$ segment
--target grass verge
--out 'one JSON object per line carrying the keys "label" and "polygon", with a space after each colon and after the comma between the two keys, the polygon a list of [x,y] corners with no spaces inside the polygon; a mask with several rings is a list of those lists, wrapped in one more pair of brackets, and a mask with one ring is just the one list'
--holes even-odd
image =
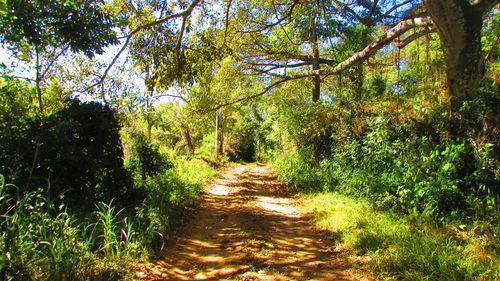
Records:
{"label": "grass verge", "polygon": [[300,194],[301,208],[308,213],[319,226],[330,233],[336,242],[338,248],[356,265],[370,270],[377,279],[388,280],[498,280],[500,272],[498,224],[492,226],[492,222],[474,221],[468,224],[451,224],[437,225],[419,216],[402,216],[386,211],[375,210],[367,202],[334,193],[324,193],[320,194]]}
{"label": "grass verge", "polygon": [[133,208],[119,207],[113,202],[97,202],[93,213],[83,217],[72,213],[62,206],[55,206],[43,189],[31,192],[22,192],[14,185],[5,183],[4,177],[0,175],[0,240],[0,280],[128,280],[134,278],[133,263],[148,261],[148,257],[163,241],[158,241],[171,234],[181,217],[180,212],[194,203],[204,182],[214,175],[214,170],[201,160],[191,159],[176,163],[176,167],[146,180],[142,189],[145,194],[144,201]]}

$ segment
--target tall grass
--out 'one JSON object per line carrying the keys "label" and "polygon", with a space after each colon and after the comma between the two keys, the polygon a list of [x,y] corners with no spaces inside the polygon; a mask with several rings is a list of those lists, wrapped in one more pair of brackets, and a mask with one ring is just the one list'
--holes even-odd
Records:
{"label": "tall grass", "polygon": [[3,176],[0,175],[0,208],[2,212],[0,219],[0,227],[2,231],[0,241],[2,256],[0,260],[0,280],[7,280],[69,280],[78,279],[82,274],[87,261],[85,253],[89,250],[79,237],[75,221],[67,212],[56,210],[41,192],[23,192],[13,185],[6,184]]}
{"label": "tall grass", "polygon": [[302,207],[313,217],[317,224],[329,231],[340,247],[350,256],[362,256],[369,257],[371,261],[366,266],[372,270],[373,274],[388,280],[497,280],[500,273],[498,265],[500,263],[498,246],[500,241],[498,233],[498,225],[491,225],[485,222],[477,221],[470,225],[455,225],[437,226],[417,215],[405,217],[386,211],[375,210],[369,203],[334,193],[302,195]]}
{"label": "tall grass", "polygon": [[162,237],[171,232],[174,222],[178,221],[182,209],[194,203],[203,182],[213,175],[213,169],[197,160],[187,160],[180,163],[176,169],[168,170],[154,177],[147,178],[144,188],[146,199],[134,210],[117,209],[112,201],[108,203],[98,202],[95,206],[95,212],[86,217],[79,217],[70,213],[62,206],[57,206],[49,199],[47,191],[24,191],[13,185],[5,183],[4,177],[0,175],[0,241],[0,280],[120,280],[131,274],[129,265],[135,261],[143,260],[152,248],[155,237]]}
{"label": "tall grass", "polygon": [[201,160],[195,159],[178,160],[174,169],[168,170],[154,177],[150,177],[146,181],[145,187],[147,196],[143,203],[139,208],[138,214],[141,219],[147,222],[149,228],[148,232],[153,235],[148,239],[153,239],[154,234],[163,236],[171,232],[180,217],[184,208],[193,204],[198,196],[204,182],[214,175],[214,169]]}

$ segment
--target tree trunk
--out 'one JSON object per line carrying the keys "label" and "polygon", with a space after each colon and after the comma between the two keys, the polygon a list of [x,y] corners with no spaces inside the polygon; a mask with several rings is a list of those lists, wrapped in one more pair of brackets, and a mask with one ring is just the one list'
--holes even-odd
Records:
{"label": "tree trunk", "polygon": [[220,126],[218,132],[218,140],[217,155],[218,157],[222,157],[224,153],[223,145],[224,143],[224,133],[223,128],[224,127]]}
{"label": "tree trunk", "polygon": [[41,83],[40,59],[39,58],[39,46],[37,45],[35,46],[36,58],[36,80],[35,78],[36,85],[36,89],[37,97],[39,105],[40,114],[43,115],[44,115],[44,109],[42,96]]}
{"label": "tree trunk", "polygon": [[319,74],[320,65],[319,60],[319,49],[316,31],[314,28],[311,32],[312,34],[311,42],[312,46],[313,54],[313,62],[312,67],[313,71],[318,70],[318,74],[313,75],[313,81],[312,98],[313,102],[317,102],[320,98],[321,78]]}
{"label": "tree trunk", "polygon": [[223,128],[222,123],[220,120],[219,112],[216,112],[215,129],[215,155],[218,160],[223,154],[223,144],[224,140],[223,133]]}
{"label": "tree trunk", "polygon": [[152,130],[153,124],[152,119],[151,121],[148,117],[147,122],[147,138],[148,142],[152,142]]}
{"label": "tree trunk", "polygon": [[446,66],[447,84],[450,97],[451,111],[457,113],[464,103],[471,100],[477,95],[477,91],[484,74],[484,66],[482,58],[481,41],[481,33],[483,16],[486,11],[486,5],[480,4],[471,5],[468,0],[423,0],[436,27],[443,46],[446,57]]}
{"label": "tree trunk", "polygon": [[188,149],[190,155],[193,156],[195,155],[194,145],[193,145],[189,127],[187,125],[183,124],[181,126],[182,133],[187,145]]}
{"label": "tree trunk", "polygon": [[320,98],[321,78],[319,74],[320,66],[320,62],[318,38],[316,29],[315,16],[313,14],[311,21],[310,33],[311,35],[311,43],[313,55],[312,66],[312,70],[318,72],[312,77],[313,81],[312,98],[313,102],[317,102]]}

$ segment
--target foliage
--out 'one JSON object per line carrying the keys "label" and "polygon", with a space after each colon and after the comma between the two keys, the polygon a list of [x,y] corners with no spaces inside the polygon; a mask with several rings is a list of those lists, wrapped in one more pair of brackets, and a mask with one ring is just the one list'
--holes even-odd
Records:
{"label": "foliage", "polygon": [[153,177],[148,177],[145,186],[146,199],[135,210],[123,209],[118,210],[115,203],[97,202],[94,212],[84,218],[68,212],[63,205],[56,205],[48,194],[49,189],[23,192],[15,185],[5,183],[5,178],[0,174],[0,208],[3,214],[0,218],[0,249],[2,256],[0,263],[0,277],[4,280],[89,280],[120,280],[130,273],[129,263],[143,258],[148,251],[163,246],[162,237],[169,235],[178,221],[183,208],[192,204],[197,196],[203,182],[213,176],[213,169],[200,160],[179,161],[176,171],[168,170]]}
{"label": "foliage", "polygon": [[[104,259],[109,263],[114,263],[122,268],[127,266],[127,261],[139,259],[144,251],[144,246],[140,244],[137,227],[123,216],[119,221],[119,214],[111,204],[98,203],[95,214],[96,222],[88,225],[83,218],[76,217],[67,212],[63,206],[56,206],[43,191],[26,192],[13,197],[8,189],[19,190],[15,185],[5,184],[4,177],[0,176],[1,181],[0,198],[0,208],[5,212],[0,219],[0,226],[3,232],[0,237],[2,256],[0,263],[0,273],[3,280],[87,280],[91,275],[97,278],[104,273],[100,268],[100,259]],[[127,270],[113,273],[119,276],[123,276]]]}
{"label": "foliage", "polygon": [[[497,97],[491,93],[481,95],[473,101],[475,110],[467,109],[471,104],[464,104],[464,109],[480,121],[476,124],[477,132],[469,131],[468,138],[452,136],[456,130],[454,116],[449,114],[445,105],[437,98],[429,98],[420,92],[417,97],[411,95],[406,97],[372,96],[372,100],[349,105],[343,102],[343,98],[337,98],[337,102],[330,105],[291,107],[276,103],[280,113],[272,119],[281,126],[279,132],[284,139],[279,140],[284,146],[292,144],[288,151],[282,148],[276,155],[274,164],[280,171],[280,178],[292,184],[299,191],[335,191],[368,199],[375,206],[382,209],[396,209],[406,213],[418,213],[437,220],[446,220],[487,215],[495,215],[500,194],[496,188],[500,183],[498,175],[497,136],[493,133],[498,126],[495,120]],[[282,100],[288,104],[298,103],[295,97]]]}
{"label": "foliage", "polygon": [[159,147],[153,144],[148,143],[147,139],[143,134],[139,133],[131,132],[132,146],[132,156],[128,160],[127,167],[133,171],[133,173],[140,175],[142,181],[146,180],[146,177],[153,177],[173,167],[172,163],[168,160],[166,156],[159,152]]}
{"label": "foliage", "polygon": [[[194,203],[204,180],[214,175],[207,162],[245,161],[272,159],[281,177],[298,191],[313,193],[334,191],[369,203],[354,204],[341,195],[319,195],[317,212],[333,223],[327,227],[355,254],[375,256],[373,267],[401,279],[487,279],[495,275],[491,263],[497,258],[497,234],[485,225],[498,221],[500,175],[499,114],[498,11],[486,12],[487,1],[451,1],[478,13],[478,22],[467,26],[472,30],[484,20],[484,29],[456,39],[481,38],[486,73],[481,82],[482,73],[474,66],[450,68],[450,51],[464,44],[444,45],[455,32],[432,33],[427,24],[403,33],[373,49],[373,39],[393,33],[398,21],[428,14],[421,1],[204,1],[47,1],[0,0],[0,40],[23,65],[0,64],[3,75],[0,81],[0,170],[13,185],[2,184],[0,192],[2,259],[1,279],[120,279],[127,273],[125,262],[151,249],[158,249],[182,217],[183,211]],[[453,103],[461,93],[445,91],[446,77],[456,70],[463,76],[471,74],[474,89]],[[83,57],[103,53],[106,47],[118,43],[118,32],[126,44],[117,54],[128,54],[128,60],[115,71],[111,67],[120,63],[116,56],[110,64]],[[98,85],[104,104],[65,99],[80,93],[82,101],[94,98],[88,84]],[[134,89],[136,77],[144,80],[144,88]],[[433,13],[434,24],[445,18],[439,13]],[[73,57],[66,56],[68,50],[84,53]],[[458,52],[472,58],[480,52]],[[427,6],[448,1],[425,1]],[[342,220],[332,220],[336,215],[340,209]],[[387,215],[380,210],[391,210],[398,214]],[[217,150],[214,161],[215,143],[224,145]],[[311,87],[321,97],[311,96]]]}
{"label": "foliage", "polygon": [[35,190],[39,187],[47,185],[51,188],[48,194],[52,199],[62,199],[70,208],[85,209],[91,208],[97,201],[109,201],[114,198],[125,201],[132,187],[132,182],[129,173],[123,168],[123,154],[118,131],[120,127],[113,111],[107,107],[96,103],[81,103],[77,101],[69,101],[63,109],[43,120],[26,118],[2,123],[2,139],[0,147],[3,152],[0,164],[0,170],[9,176],[9,180],[13,182],[27,190]]}
{"label": "foliage", "polygon": [[499,240],[498,225],[483,221],[477,221],[469,225],[450,225],[446,227],[437,227],[427,221],[416,216],[402,217],[386,211],[377,211],[368,204],[356,198],[348,197],[333,193],[324,193],[301,196],[302,207],[312,215],[319,225],[328,231],[338,244],[338,247],[348,251],[345,255],[364,258],[373,272],[388,279],[421,280],[427,279],[446,280],[493,280],[498,273],[499,252],[498,245]]}
{"label": "foliage", "polygon": [[[138,207],[137,216],[147,227],[147,240],[150,242],[157,242],[165,236],[170,234],[180,219],[183,209],[193,204],[204,182],[213,176],[213,169],[201,160],[179,160],[176,164],[176,168],[164,171],[154,177],[148,177],[144,185],[146,196],[143,203]],[[154,244],[154,247],[162,247],[162,242],[160,245]]]}
{"label": "foliage", "polygon": [[90,58],[94,53],[102,54],[107,45],[117,43],[116,35],[112,30],[113,25],[109,15],[102,11],[97,3],[93,1],[55,1],[40,0],[27,2],[20,0],[6,0],[1,2],[0,17],[1,26],[0,31],[0,41],[14,44],[19,52],[23,43],[38,46],[39,50],[49,47],[67,43],[74,52],[82,51]]}

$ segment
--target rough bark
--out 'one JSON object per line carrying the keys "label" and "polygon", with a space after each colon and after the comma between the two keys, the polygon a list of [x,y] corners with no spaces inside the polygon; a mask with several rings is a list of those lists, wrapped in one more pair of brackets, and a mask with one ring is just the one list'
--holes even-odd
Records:
{"label": "rough bark", "polygon": [[450,97],[451,107],[452,111],[457,112],[464,102],[471,100],[476,96],[479,85],[484,73],[484,67],[482,61],[481,43],[480,39],[482,26],[483,15],[483,11],[470,4],[465,0],[423,0],[436,27],[442,43],[446,57],[447,79],[447,84]]}

